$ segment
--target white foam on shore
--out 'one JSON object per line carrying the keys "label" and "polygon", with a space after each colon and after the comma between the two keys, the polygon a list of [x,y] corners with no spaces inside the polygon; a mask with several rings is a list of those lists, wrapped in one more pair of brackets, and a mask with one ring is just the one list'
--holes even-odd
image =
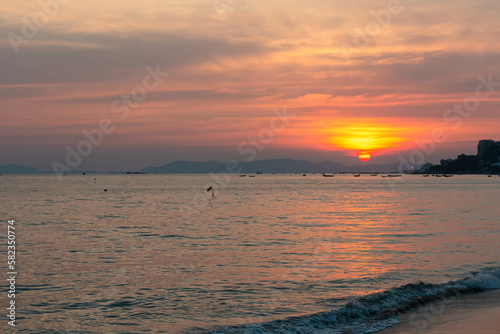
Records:
{"label": "white foam on shore", "polygon": [[479,291],[498,289],[500,288],[500,268],[497,268],[490,271],[486,271],[478,273],[472,277],[464,280],[463,283],[466,286],[471,289],[476,289]]}
{"label": "white foam on shore", "polygon": [[398,313],[407,311],[420,306],[440,300],[444,300],[464,294],[496,289],[500,288],[500,268],[490,268],[477,273],[473,273],[471,277],[442,284],[432,284],[420,282],[409,284],[360,297],[347,304],[339,309],[305,316],[292,317],[282,320],[277,320],[261,323],[227,327],[209,331],[210,334],[289,334],[315,333],[319,334],[346,333],[352,332],[359,334],[373,333],[399,323]]}

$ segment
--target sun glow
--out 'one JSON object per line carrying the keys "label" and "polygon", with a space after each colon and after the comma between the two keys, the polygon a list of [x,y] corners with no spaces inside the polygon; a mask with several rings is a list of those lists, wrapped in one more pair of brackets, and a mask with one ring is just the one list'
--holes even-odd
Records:
{"label": "sun glow", "polygon": [[403,137],[404,129],[394,126],[367,121],[354,121],[350,122],[346,121],[345,123],[332,126],[330,133],[334,134],[331,136],[329,142],[337,148],[356,151],[361,161],[369,161],[374,151],[389,149],[393,149],[399,146],[408,140]]}
{"label": "sun glow", "polygon": [[359,156],[360,161],[364,162],[368,162],[371,158],[371,154],[368,152],[364,151],[360,153]]}

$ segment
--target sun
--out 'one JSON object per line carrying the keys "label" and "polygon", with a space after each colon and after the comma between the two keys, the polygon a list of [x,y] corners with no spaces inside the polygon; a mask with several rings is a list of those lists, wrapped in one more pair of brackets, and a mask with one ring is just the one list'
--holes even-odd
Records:
{"label": "sun", "polygon": [[361,153],[360,151],[359,157],[360,161],[364,162],[368,162],[371,158],[371,154],[370,153],[366,151],[362,151]]}

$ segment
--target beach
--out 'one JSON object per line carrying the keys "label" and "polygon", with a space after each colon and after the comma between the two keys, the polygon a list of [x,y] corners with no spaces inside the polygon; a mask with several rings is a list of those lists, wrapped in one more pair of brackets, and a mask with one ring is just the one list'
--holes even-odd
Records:
{"label": "beach", "polygon": [[426,305],[418,309],[405,313],[399,315],[400,323],[377,333],[381,334],[405,334],[409,333],[448,334],[468,334],[472,333],[477,334],[498,333],[500,326],[500,289],[469,295],[459,296],[450,300]]}

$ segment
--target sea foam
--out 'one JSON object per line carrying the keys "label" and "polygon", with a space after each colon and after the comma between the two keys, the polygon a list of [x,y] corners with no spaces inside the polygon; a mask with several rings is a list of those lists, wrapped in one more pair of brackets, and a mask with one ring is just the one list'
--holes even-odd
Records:
{"label": "sea foam", "polygon": [[232,326],[209,331],[210,334],[268,334],[272,333],[279,334],[306,334],[315,333],[319,334],[348,333],[364,334],[376,332],[399,323],[398,314],[431,303],[437,302],[450,303],[456,296],[500,288],[500,268],[489,268],[480,272],[472,273],[471,277],[441,284],[433,284],[421,282],[415,282],[398,287],[356,298],[339,309],[310,315],[293,317],[261,323]]}

